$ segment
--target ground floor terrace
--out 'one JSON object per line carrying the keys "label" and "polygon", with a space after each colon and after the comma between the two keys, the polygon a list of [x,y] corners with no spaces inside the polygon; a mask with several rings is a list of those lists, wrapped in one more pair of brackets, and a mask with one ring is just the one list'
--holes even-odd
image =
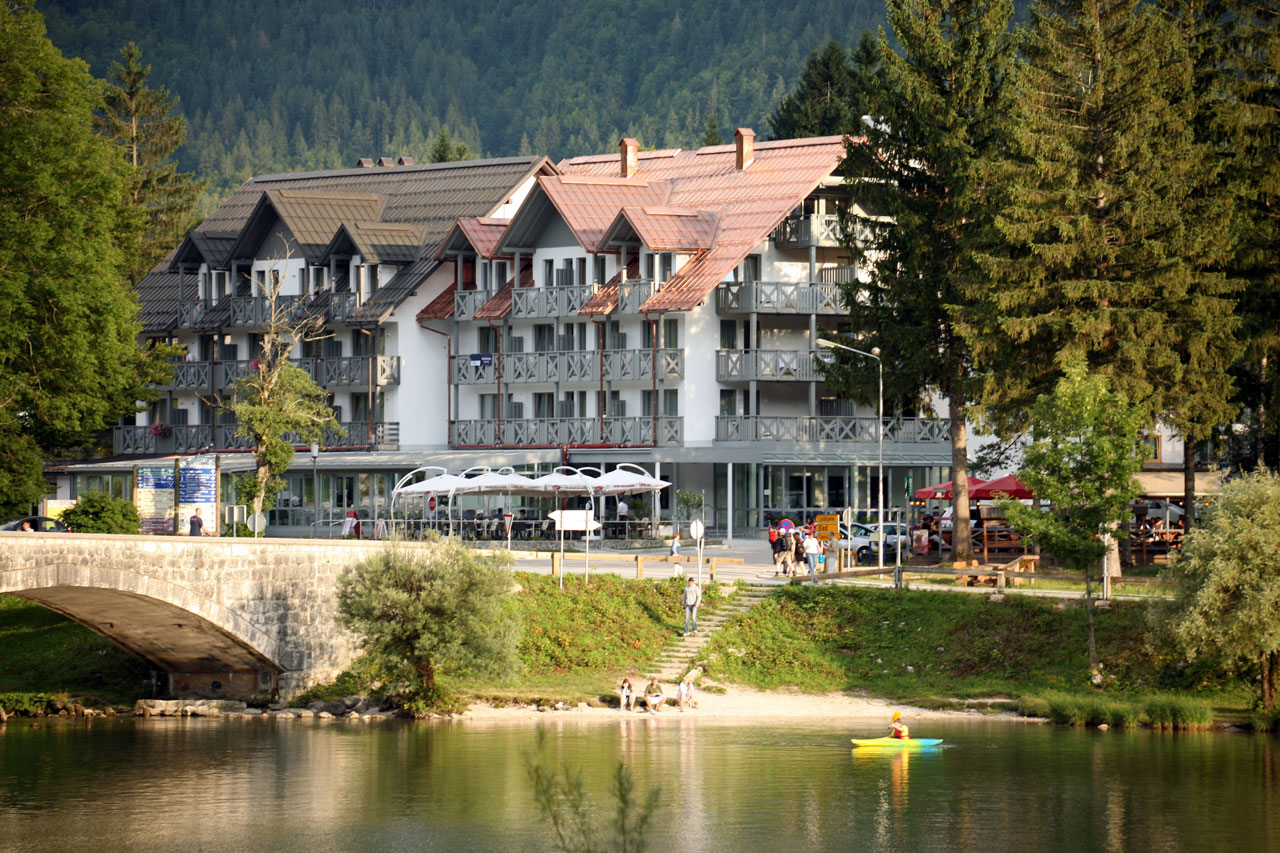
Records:
{"label": "ground floor terrace", "polygon": [[[703,520],[711,537],[760,537],[771,522],[787,517],[797,521],[850,508],[871,521],[882,496],[888,518],[909,518],[912,490],[950,478],[948,445],[886,454],[881,467],[874,442],[855,451],[813,448],[788,443],[726,448],[591,448],[587,447],[377,452],[323,452],[314,458],[305,450],[298,451],[274,509],[267,512],[268,536],[338,536],[349,513],[355,511],[365,536],[408,520],[411,528],[446,527],[451,517],[458,528],[478,537],[506,538],[497,526],[504,511],[514,516],[514,538],[551,537],[547,514],[556,508],[585,508],[589,500],[596,517],[606,522],[605,537],[668,535],[673,521],[683,527],[695,517]],[[443,494],[395,499],[395,487],[407,476],[416,481],[444,471],[456,474],[472,469],[509,467],[528,476],[543,474],[563,465],[603,474],[626,462],[672,485],[657,492],[561,499],[530,496]],[[171,457],[133,457],[74,466],[58,476],[58,498],[69,499],[97,490],[132,499],[137,469]],[[236,505],[234,478],[253,468],[248,453],[218,453],[220,476],[218,503],[224,506]],[[620,499],[628,505],[625,520],[618,517]]]}

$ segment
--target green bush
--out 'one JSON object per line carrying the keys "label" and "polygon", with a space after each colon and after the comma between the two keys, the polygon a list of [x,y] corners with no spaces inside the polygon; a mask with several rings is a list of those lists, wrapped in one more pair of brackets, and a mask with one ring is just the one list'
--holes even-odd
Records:
{"label": "green bush", "polygon": [[42,715],[54,699],[53,695],[42,693],[18,692],[2,692],[0,696],[0,707],[10,714],[33,716]]}
{"label": "green bush", "polygon": [[91,492],[81,496],[76,505],[65,510],[60,518],[69,528],[80,533],[139,534],[141,530],[140,518],[136,508],[132,502],[117,498],[102,492]]}
{"label": "green bush", "polygon": [[1018,714],[1022,716],[1029,717],[1048,718],[1050,714],[1050,706],[1048,701],[1042,697],[1036,696],[1026,696],[1018,700],[1016,709]]}
{"label": "green bush", "polygon": [[1262,711],[1256,712],[1252,718],[1252,725],[1255,731],[1264,732],[1275,731],[1280,730],[1280,708],[1270,712]]}

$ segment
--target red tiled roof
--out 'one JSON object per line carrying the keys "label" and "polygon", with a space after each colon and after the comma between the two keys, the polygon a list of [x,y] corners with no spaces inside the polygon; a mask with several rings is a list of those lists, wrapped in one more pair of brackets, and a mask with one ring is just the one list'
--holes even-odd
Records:
{"label": "red tiled roof", "polygon": [[[590,252],[600,251],[600,244],[605,232],[623,206],[662,206],[666,204],[672,190],[671,184],[663,181],[650,181],[634,178],[606,177],[602,172],[572,176],[540,176],[537,183],[585,249]],[[617,169],[616,157],[611,164]]]}
{"label": "red tiled roof", "polygon": [[416,316],[416,320],[420,323],[424,321],[448,319],[453,316],[455,303],[454,297],[457,287],[456,282],[446,287],[440,294],[423,308]]}
{"label": "red tiled roof", "polygon": [[[601,286],[583,306],[579,311],[579,315],[592,316],[602,316],[610,314],[617,307],[619,294],[619,285],[621,281],[621,271],[618,271],[605,285]],[[627,271],[628,279],[639,278],[639,260],[636,256],[627,263]]]}
{"label": "red tiled roof", "polygon": [[719,213],[689,208],[652,206],[648,207],[623,207],[607,231],[612,232],[622,224],[618,220],[624,220],[637,235],[648,249],[658,251],[684,251],[705,250],[712,246],[718,226]]}
{"label": "red tiled roof", "polygon": [[[715,146],[694,151],[641,152],[635,180],[666,183],[672,188],[666,200],[635,205],[641,207],[672,206],[719,214],[719,229],[710,250],[686,263],[675,276],[642,306],[643,311],[689,311],[698,305],[726,275],[836,168],[845,151],[841,136],[755,143],[753,163],[742,171],[735,167],[735,145]],[[568,159],[559,164],[566,174],[554,179],[563,182],[578,176],[603,176],[617,173],[617,155]],[[628,203],[614,204],[614,214]]]}
{"label": "red tiled roof", "polygon": [[[513,300],[514,278],[501,287],[494,296],[477,310],[472,317],[477,320],[484,320],[499,319],[506,316],[512,308]],[[531,263],[525,263],[523,267],[520,278],[520,287],[533,287],[533,267]]]}
{"label": "red tiled roof", "polygon": [[499,240],[509,223],[509,219],[502,219],[487,217],[475,217],[459,219],[457,226],[466,237],[479,256],[486,258],[492,258]]}

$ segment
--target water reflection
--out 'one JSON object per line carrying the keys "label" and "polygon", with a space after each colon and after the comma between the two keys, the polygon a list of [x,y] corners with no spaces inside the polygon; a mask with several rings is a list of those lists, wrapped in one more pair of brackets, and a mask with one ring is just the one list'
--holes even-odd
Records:
{"label": "water reflection", "polygon": [[[1280,777],[1275,738],[1217,734],[1096,733],[986,722],[938,727],[945,748],[921,751],[848,750],[848,734],[820,725],[720,726],[692,715],[624,715],[613,722],[559,716],[541,723],[550,757],[580,768],[605,821],[611,816],[610,787],[618,760],[630,766],[639,791],[663,789],[650,849],[726,850],[952,849],[1280,849],[1274,799]],[[14,723],[0,731],[0,850],[161,848],[314,850],[321,849],[546,850],[549,839],[529,792],[523,761],[536,744],[535,726],[498,723],[392,724],[373,728],[339,722],[249,720],[232,722],[169,720]]]}

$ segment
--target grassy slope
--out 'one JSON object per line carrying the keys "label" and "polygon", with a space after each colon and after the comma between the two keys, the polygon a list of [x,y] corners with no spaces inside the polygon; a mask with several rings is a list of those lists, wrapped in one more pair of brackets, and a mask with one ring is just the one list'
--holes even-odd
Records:
{"label": "grassy slope", "polygon": [[[711,643],[712,677],[765,689],[792,686],[805,691],[860,690],[897,699],[936,703],[940,699],[997,696],[1014,698],[1061,690],[1085,690],[1089,673],[1085,613],[1079,605],[1061,606],[1059,601],[1013,596],[995,605],[982,596],[840,588],[804,588],[790,585],[761,605],[732,621]],[[1184,668],[1152,638],[1143,604],[1117,603],[1112,611],[1096,613],[1096,637],[1108,691],[1136,692],[1204,687],[1230,690],[1234,686],[1216,679],[1208,684],[1203,672]]]}
{"label": "grassy slope", "polygon": [[16,691],[69,694],[73,699],[85,700],[92,704],[123,702],[151,694],[148,670],[140,661],[89,630],[43,607],[9,595],[0,595],[0,692]]}

